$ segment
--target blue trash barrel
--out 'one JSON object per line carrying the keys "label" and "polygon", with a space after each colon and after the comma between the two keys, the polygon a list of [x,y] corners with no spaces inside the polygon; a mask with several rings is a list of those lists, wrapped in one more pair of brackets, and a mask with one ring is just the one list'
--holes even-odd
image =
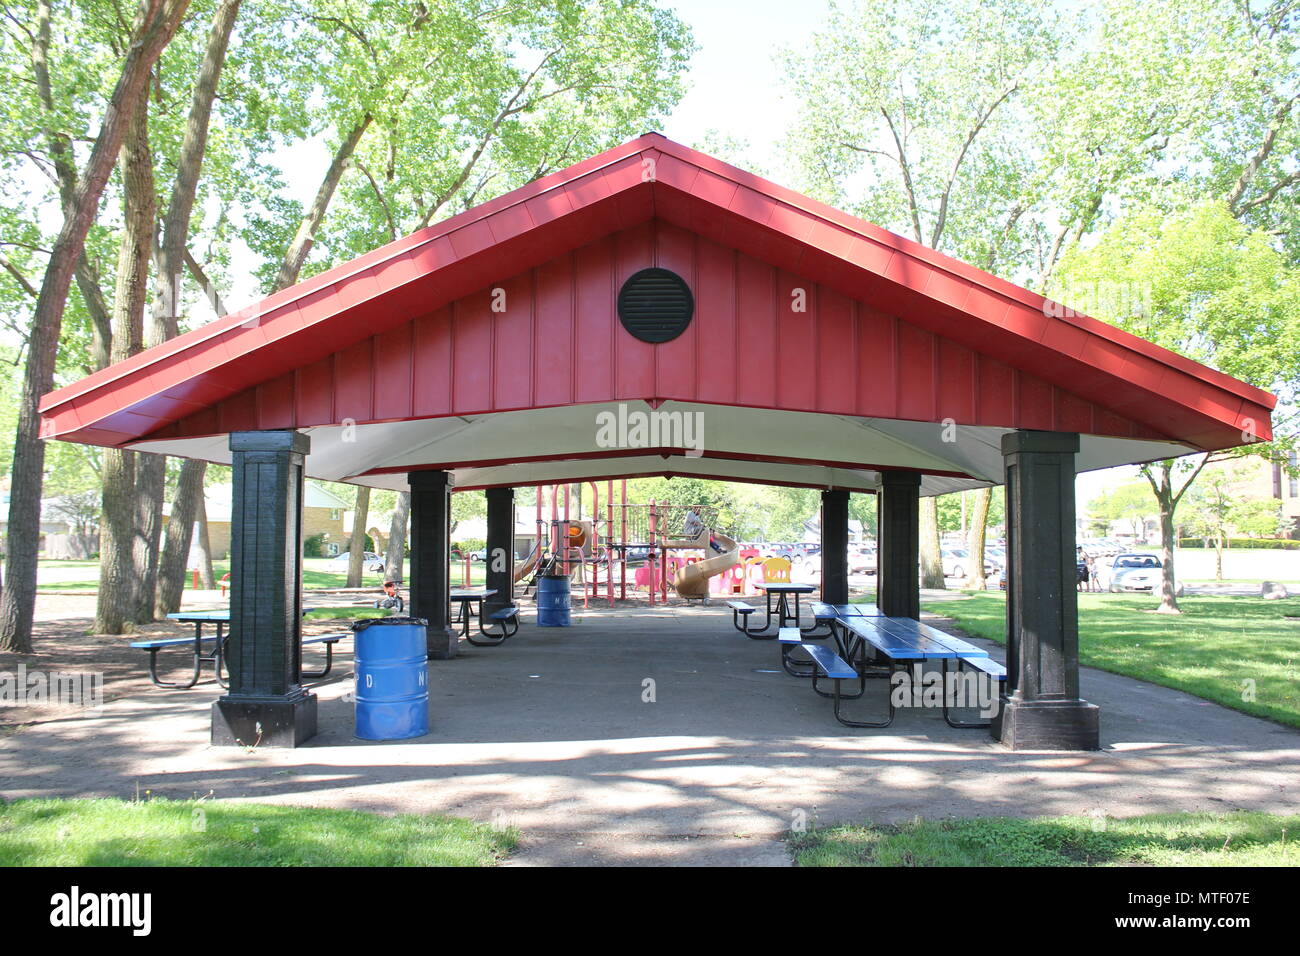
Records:
{"label": "blue trash barrel", "polygon": [[538,626],[566,627],[571,625],[570,602],[570,579],[565,575],[543,575],[538,578],[536,594],[537,612],[537,622]]}
{"label": "blue trash barrel", "polygon": [[354,666],[356,679],[355,735],[360,739],[375,740],[405,739],[426,735],[429,729],[427,667],[427,621],[419,618],[389,617],[354,622]]}

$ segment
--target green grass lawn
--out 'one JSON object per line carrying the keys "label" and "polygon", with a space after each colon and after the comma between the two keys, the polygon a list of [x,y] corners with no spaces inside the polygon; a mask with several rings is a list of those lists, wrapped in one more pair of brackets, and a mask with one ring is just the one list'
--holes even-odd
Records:
{"label": "green grass lawn", "polygon": [[352,606],[350,607],[334,607],[316,608],[306,611],[303,616],[304,621],[356,620],[381,618],[390,616],[393,612],[388,609],[380,609],[363,606]]}
{"label": "green grass lawn", "polygon": [[791,847],[799,866],[1293,866],[1300,865],[1300,816],[1279,816],[1252,812],[1223,813],[1156,814],[1123,819],[1083,817],[1067,817],[1026,820],[1002,817],[916,822],[900,826],[849,826],[815,830],[791,836]]}
{"label": "green grass lawn", "polygon": [[[87,577],[71,580],[48,581],[38,584],[38,591],[74,591],[95,592],[98,587],[98,561],[51,561],[41,560],[39,568],[73,568],[88,571]],[[344,588],[347,581],[346,568],[325,559],[307,559],[304,563],[303,580],[304,589]],[[481,586],[486,581],[486,565],[482,562],[471,563],[470,585]],[[450,576],[452,586],[460,586],[464,580],[464,561],[453,561]],[[382,582],[382,574],[366,572],[363,578],[363,586],[379,589]],[[216,562],[214,566],[214,577],[218,580],[230,570],[229,562]],[[188,590],[192,585],[192,574],[186,574],[185,586]]]}
{"label": "green grass lawn", "polygon": [[[1257,578],[1230,578],[1216,579],[1212,577],[1184,579],[1180,577],[1178,582],[1188,585],[1206,586],[1221,585],[1248,585],[1257,590],[1263,582]],[[1290,590],[1296,586],[1295,582],[1285,579],[1280,579]]]}
{"label": "green grass lawn", "polygon": [[518,834],[459,818],[434,815],[381,816],[357,811],[203,801],[40,799],[0,804],[0,866],[481,866],[493,864],[514,848]]}
{"label": "green grass lawn", "polygon": [[[1153,614],[1155,603],[1150,597],[1101,594],[1079,594],[1080,657],[1082,664],[1192,693],[1243,712],[1300,727],[1300,600],[1266,601],[1247,596],[1198,596],[1179,599],[1182,615]],[[926,602],[925,610],[953,618],[967,633],[1005,643],[1005,595],[998,592],[972,593],[970,599]]]}

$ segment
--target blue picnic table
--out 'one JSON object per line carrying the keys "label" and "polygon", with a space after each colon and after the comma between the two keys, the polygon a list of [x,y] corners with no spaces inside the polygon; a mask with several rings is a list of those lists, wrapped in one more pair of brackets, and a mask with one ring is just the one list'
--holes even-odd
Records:
{"label": "blue picnic table", "polygon": [[[169,613],[166,618],[182,623],[193,623],[194,637],[168,638],[156,638],[132,642],[130,646],[149,651],[149,677],[156,686],[173,689],[190,689],[199,682],[204,664],[212,664],[216,680],[223,687],[228,687],[228,676],[222,672],[230,613],[228,609],[216,609]],[[165,648],[188,645],[192,645],[193,671],[190,680],[184,683],[163,681],[157,674],[157,654]],[[334,645],[348,635],[348,631],[305,638],[302,642],[304,646],[312,644],[324,644],[326,651],[325,667],[318,671],[300,671],[300,677],[311,679],[326,677],[332,669]],[[205,625],[213,625],[216,633],[204,634]],[[212,641],[212,652],[205,652],[204,644]]]}

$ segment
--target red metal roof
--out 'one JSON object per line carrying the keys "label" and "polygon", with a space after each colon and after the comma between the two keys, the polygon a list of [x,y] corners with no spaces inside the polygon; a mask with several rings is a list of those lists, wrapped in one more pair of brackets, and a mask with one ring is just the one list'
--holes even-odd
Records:
{"label": "red metal roof", "polygon": [[[647,134],[351,261],[43,397],[42,436],[105,445],[243,430],[471,414],[622,399],[674,400],[965,424],[1058,429],[1125,438],[1169,439],[1207,450],[1243,444],[1243,432],[1269,440],[1274,396],[1087,316],[1066,314],[1030,291],[664,138]],[[633,340],[619,329],[610,291],[635,269],[655,262],[685,275],[696,293],[697,317],[687,335],[659,346]],[[772,322],[766,317],[795,284],[811,285],[809,315]],[[747,381],[744,367],[766,355],[780,355],[792,372]],[[502,316],[487,309],[488,288],[496,285],[528,303]],[[525,341],[527,346],[497,349],[497,342]]]}

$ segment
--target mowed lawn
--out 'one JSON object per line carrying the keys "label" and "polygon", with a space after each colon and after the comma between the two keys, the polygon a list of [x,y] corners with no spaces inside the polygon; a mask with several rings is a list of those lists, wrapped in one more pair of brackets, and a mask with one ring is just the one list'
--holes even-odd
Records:
{"label": "mowed lawn", "polygon": [[[41,571],[38,578],[38,591],[70,591],[95,592],[98,588],[99,565],[97,561],[41,560],[38,565]],[[303,589],[345,588],[347,577],[345,565],[330,559],[304,559]],[[464,581],[465,566],[462,560],[452,562],[450,576],[452,586],[461,586]],[[470,564],[470,584],[477,586],[485,581],[485,563],[475,562]],[[382,573],[366,571],[363,576],[363,586],[379,589],[383,579]],[[214,577],[219,581],[230,569],[229,562],[216,562],[214,566]],[[193,581],[192,572],[188,572],[185,581],[185,588],[191,588]]]}
{"label": "mowed lawn", "polygon": [[384,816],[356,811],[214,801],[39,799],[0,803],[0,866],[491,866],[516,846],[517,833],[459,818],[436,815]]}
{"label": "mowed lawn", "polygon": [[1024,819],[998,817],[937,821],[921,820],[900,826],[841,826],[791,835],[791,848],[799,866],[1300,866],[1300,816],[1280,816],[1247,811],[1223,814],[1193,813],[1148,815],[1129,818],[1079,817]]}
{"label": "mowed lawn", "polygon": [[[1196,596],[1179,599],[1182,615],[1154,614],[1155,601],[1148,596],[1079,594],[1080,657],[1082,664],[1184,691],[1250,714],[1300,728],[1300,600],[1265,601],[1256,597]],[[1005,595],[998,592],[972,593],[969,599],[925,602],[925,611],[950,617],[967,633],[1005,643]]]}

